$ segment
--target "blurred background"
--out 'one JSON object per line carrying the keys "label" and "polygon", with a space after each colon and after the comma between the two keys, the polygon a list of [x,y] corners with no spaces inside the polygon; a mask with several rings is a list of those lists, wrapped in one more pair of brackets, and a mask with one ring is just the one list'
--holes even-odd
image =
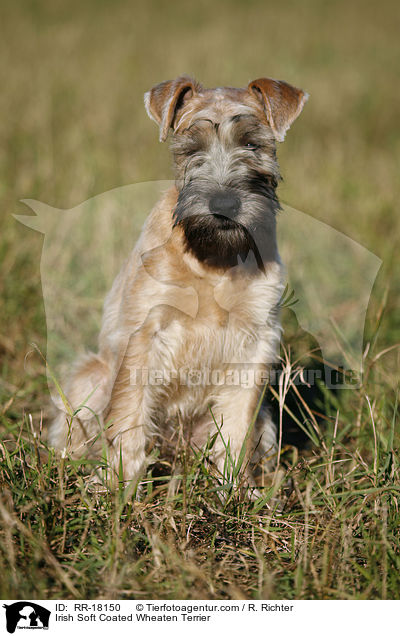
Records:
{"label": "blurred background", "polygon": [[[0,354],[2,362],[0,396],[15,394],[41,406],[45,379],[37,380],[41,359],[25,358],[31,342],[44,346],[46,336],[44,307],[41,294],[40,261],[43,236],[17,223],[11,214],[30,214],[20,200],[29,197],[59,208],[70,208],[106,190],[141,181],[172,178],[168,144],[158,144],[158,130],[145,113],[142,94],[156,83],[186,73],[194,76],[206,86],[228,85],[243,86],[257,77],[268,76],[285,80],[310,92],[310,101],[278,150],[283,182],[278,190],[281,200],[348,235],[383,260],[368,310],[367,330],[380,325],[378,337],[381,350],[397,342],[399,333],[397,301],[400,277],[398,268],[400,135],[399,114],[400,9],[397,2],[293,0],[274,2],[255,0],[199,0],[195,2],[150,0],[142,3],[125,0],[70,1],[50,0],[1,1],[0,10],[0,295]],[[384,381],[396,381],[397,349],[384,356],[382,374]]]}

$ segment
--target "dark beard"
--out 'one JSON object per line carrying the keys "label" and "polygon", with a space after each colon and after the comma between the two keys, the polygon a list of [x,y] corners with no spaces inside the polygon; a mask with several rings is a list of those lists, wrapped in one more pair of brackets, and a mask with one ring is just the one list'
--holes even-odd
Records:
{"label": "dark beard", "polygon": [[186,244],[186,250],[191,252],[201,262],[211,267],[217,268],[228,269],[242,264],[247,270],[255,272],[259,270],[264,272],[266,263],[276,260],[277,254],[275,235],[275,219],[269,219],[269,223],[258,226],[255,239],[242,224],[220,215],[204,214],[198,214],[185,217],[174,223],[183,228]]}
{"label": "dark beard", "polygon": [[214,193],[211,189],[208,181],[194,181],[183,188],[179,193],[177,205],[173,213],[174,226],[182,226],[186,243],[186,250],[192,252],[197,259],[211,267],[229,269],[245,261],[246,269],[265,271],[266,263],[278,260],[276,240],[276,214],[280,207],[276,194],[276,181],[256,173],[252,173],[243,181],[241,189],[235,188],[233,183],[227,187],[238,196],[240,202],[239,211],[225,214],[214,214],[209,211],[209,202]]}

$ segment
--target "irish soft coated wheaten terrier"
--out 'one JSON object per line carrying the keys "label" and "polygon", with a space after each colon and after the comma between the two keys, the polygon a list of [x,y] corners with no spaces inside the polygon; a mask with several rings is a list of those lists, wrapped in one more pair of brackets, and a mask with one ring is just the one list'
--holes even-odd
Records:
{"label": "irish soft coated wheaten terrier", "polygon": [[148,460],[147,448],[151,439],[172,426],[181,426],[193,446],[200,447],[219,429],[212,450],[216,467],[223,472],[227,451],[232,462],[237,461],[242,448],[246,448],[247,475],[251,481],[251,466],[274,457],[277,433],[267,408],[258,406],[270,365],[275,361],[280,337],[278,309],[283,287],[283,275],[276,242],[276,216],[279,206],[276,191],[279,175],[275,142],[284,140],[285,132],[300,113],[308,95],[287,83],[264,78],[253,81],[245,88],[206,89],[188,76],[156,85],[144,96],[148,115],[158,123],[162,142],[172,128],[172,148],[177,182],[160,200],[146,221],[141,236],[106,298],[97,354],[91,353],[78,360],[64,388],[75,415],[71,416],[60,410],[50,428],[50,443],[75,455],[107,453],[110,482],[122,480],[138,482]]}

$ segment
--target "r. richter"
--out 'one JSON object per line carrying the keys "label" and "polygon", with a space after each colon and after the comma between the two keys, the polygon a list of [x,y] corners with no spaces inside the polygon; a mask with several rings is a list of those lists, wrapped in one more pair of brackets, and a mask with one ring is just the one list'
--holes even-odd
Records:
{"label": "r. richter", "polygon": [[261,606],[261,611],[265,611],[290,612],[293,611],[294,605],[284,605],[283,603],[279,604],[262,603]]}

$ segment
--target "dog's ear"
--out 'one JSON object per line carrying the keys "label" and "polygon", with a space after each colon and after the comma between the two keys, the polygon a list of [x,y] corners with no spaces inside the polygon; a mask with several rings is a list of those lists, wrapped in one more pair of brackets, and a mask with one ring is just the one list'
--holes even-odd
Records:
{"label": "dog's ear", "polygon": [[267,78],[261,78],[251,82],[248,86],[248,90],[257,97],[262,104],[269,123],[277,141],[283,141],[286,132],[294,121],[300,114],[304,105],[308,98],[308,94],[302,90],[292,86],[283,81],[279,81]]}
{"label": "dog's ear", "polygon": [[178,110],[184,106],[193,96],[201,90],[201,86],[194,80],[187,76],[183,76],[176,79],[163,82],[153,87],[150,91],[146,92],[144,97],[145,105],[149,117],[158,123],[160,127],[160,141],[165,141],[170,127],[173,127]]}

